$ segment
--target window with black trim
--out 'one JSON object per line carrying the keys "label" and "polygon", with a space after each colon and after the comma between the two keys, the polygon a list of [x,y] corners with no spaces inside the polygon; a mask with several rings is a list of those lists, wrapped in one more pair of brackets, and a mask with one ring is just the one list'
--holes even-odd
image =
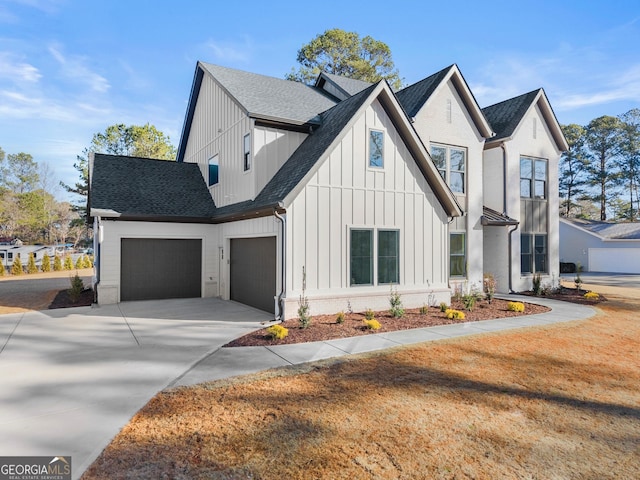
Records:
{"label": "window with black trim", "polygon": [[[350,285],[372,285],[395,284],[399,283],[399,266],[400,232],[396,230],[379,229],[375,238],[373,229],[361,229],[355,228],[350,230]],[[374,277],[377,281],[374,284]],[[377,237],[377,242],[373,241]]]}
{"label": "window with black trim", "polygon": [[548,273],[547,234],[521,234],[521,274]]}
{"label": "window with black trim", "polygon": [[466,156],[466,150],[462,148],[440,145],[431,145],[431,156],[441,176],[449,186],[452,192],[457,193],[465,193]]}
{"label": "window with black trim", "polygon": [[351,274],[351,285],[373,285],[373,231],[369,229],[351,229],[351,245],[350,250],[351,266],[350,270]]}
{"label": "window with black trim", "polygon": [[520,162],[520,197],[527,198],[546,199],[547,170],[547,160],[537,159],[526,157],[521,157]]}
{"label": "window with black trim", "polygon": [[399,231],[395,230],[378,230],[378,284],[395,284],[399,283]]}
{"label": "window with black trim", "polygon": [[380,168],[384,167],[384,132],[376,130],[369,130],[369,166],[371,167]]}
{"label": "window with black trim", "polygon": [[466,276],[466,233],[450,233],[450,276]]}
{"label": "window with black trim", "polygon": [[250,134],[245,134],[243,141],[243,171],[249,171],[251,167],[251,153]]}
{"label": "window with black trim", "polygon": [[219,158],[217,154],[209,159],[208,164],[208,185],[211,186],[215,185],[219,183]]}

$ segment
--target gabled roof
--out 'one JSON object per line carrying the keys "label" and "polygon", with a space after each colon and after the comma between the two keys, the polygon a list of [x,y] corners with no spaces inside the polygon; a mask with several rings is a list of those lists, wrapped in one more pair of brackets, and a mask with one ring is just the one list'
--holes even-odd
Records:
{"label": "gabled roof", "polygon": [[215,206],[199,168],[196,163],[181,163],[162,160],[101,154],[95,153],[93,159],[90,180],[91,184],[89,200],[89,216],[114,217],[124,219],[144,219],[184,221],[201,221],[215,215]]}
{"label": "gabled roof", "polygon": [[481,110],[490,123],[496,134],[493,138],[487,140],[486,144],[494,144],[506,139],[511,139],[527,113],[534,105],[538,105],[547,124],[557,146],[560,151],[565,151],[569,148],[556,117],[543,89],[538,89],[487,107]]}
{"label": "gabled roof", "polygon": [[415,117],[441,85],[451,80],[467,109],[481,135],[485,138],[490,138],[493,134],[491,126],[483,114],[467,83],[456,64],[450,66],[424,79],[397,92],[396,96],[407,113],[411,118]]}
{"label": "gabled roof", "polygon": [[565,223],[605,240],[640,240],[640,222],[621,223],[609,222],[575,218],[561,218],[560,220]]}
{"label": "gabled roof", "polygon": [[334,74],[322,72],[315,81],[315,86],[319,88],[323,88],[324,83],[330,83],[339,91],[343,94],[343,98],[347,98],[354,95],[371,86],[371,83]]}
{"label": "gabled roof", "polygon": [[309,135],[253,201],[247,201],[219,208],[216,215],[216,221],[235,218],[247,213],[257,214],[268,209],[280,209],[297,194],[317,168],[319,160],[340,141],[347,130],[359,116],[362,110],[377,98],[382,104],[421,170],[442,206],[449,216],[460,216],[462,212],[453,195],[438,172],[413,127],[402,110],[389,86],[384,80],[343,101],[321,115],[322,124]]}
{"label": "gabled roof", "polygon": [[519,221],[510,217],[503,213],[498,212],[483,205],[483,214],[481,218],[481,224],[484,226],[507,226],[518,225]]}

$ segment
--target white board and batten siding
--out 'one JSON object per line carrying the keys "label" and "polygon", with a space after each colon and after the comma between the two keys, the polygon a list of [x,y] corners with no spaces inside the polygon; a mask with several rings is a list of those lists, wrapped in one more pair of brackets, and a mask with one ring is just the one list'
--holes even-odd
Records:
{"label": "white board and batten siding", "polygon": [[100,282],[97,289],[100,304],[119,303],[121,295],[120,287],[121,277],[121,239],[126,238],[163,239],[198,239],[202,241],[202,286],[201,291],[203,297],[214,297],[219,295],[218,267],[217,254],[219,238],[217,226],[198,224],[181,224],[158,222],[128,222],[103,220],[100,224],[99,238],[100,244]]}
{"label": "white board and batten siding", "polygon": [[[312,313],[332,313],[347,309],[349,301],[354,310],[387,309],[391,285],[350,286],[350,228],[374,229],[374,245],[377,229],[394,229],[400,232],[399,272],[400,280],[397,290],[402,294],[404,305],[416,307],[429,302],[449,301],[450,292],[447,285],[448,267],[447,216],[381,105],[376,100],[366,109],[331,152],[322,158],[312,177],[287,208],[287,298],[286,317],[295,316],[298,298],[302,292],[304,267],[306,274],[306,295],[309,299]],[[368,143],[370,128],[384,131],[384,168],[368,167]],[[376,270],[374,253],[374,279]]]}
{"label": "white board and batten siding", "polygon": [[252,171],[243,172],[243,137],[252,130],[252,121],[243,109],[214,81],[209,74],[205,73],[202,82],[185,152],[184,161],[198,164],[206,182],[208,182],[208,162],[214,155],[218,155],[219,167],[219,183],[209,188],[216,205],[220,207],[254,198],[255,194]]}

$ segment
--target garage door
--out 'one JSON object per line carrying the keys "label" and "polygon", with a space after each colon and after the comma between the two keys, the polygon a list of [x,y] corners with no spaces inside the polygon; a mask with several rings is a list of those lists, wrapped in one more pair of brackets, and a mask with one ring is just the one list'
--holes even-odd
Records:
{"label": "garage door", "polygon": [[202,240],[198,239],[164,239],[122,238],[121,243],[121,301],[178,298],[201,297]]}
{"label": "garage door", "polygon": [[255,238],[232,239],[230,243],[230,299],[274,314],[275,307],[274,300],[276,293],[276,237]]}
{"label": "garage door", "polygon": [[592,272],[631,273],[640,274],[640,248],[591,248],[589,251],[589,270]]}

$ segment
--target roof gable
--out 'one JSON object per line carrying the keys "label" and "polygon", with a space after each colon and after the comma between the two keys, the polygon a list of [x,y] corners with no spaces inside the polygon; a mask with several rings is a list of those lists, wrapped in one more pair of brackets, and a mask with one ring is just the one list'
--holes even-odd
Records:
{"label": "roof gable", "polygon": [[91,216],[111,216],[125,219],[129,218],[198,219],[211,218],[215,213],[215,206],[197,164],[133,157],[100,154],[96,153],[93,157],[90,182],[89,208]]}
{"label": "roof gable", "polygon": [[565,151],[569,148],[560,126],[543,89],[538,89],[481,109],[497,135],[487,141],[487,145],[507,139],[511,139],[527,114],[534,105],[538,105],[544,119],[548,126],[557,147],[560,151]]}
{"label": "roof gable", "polygon": [[451,81],[454,87],[460,96],[478,131],[484,138],[488,138],[493,135],[492,128],[482,112],[466,81],[462,75],[458,67],[454,64],[396,93],[397,98],[409,117],[415,117],[418,113],[428,102],[436,91],[446,82]]}
{"label": "roof gable", "polygon": [[326,90],[323,86],[327,83],[331,84],[341,95],[341,101],[356,94],[369,87],[371,83],[360,80],[323,72],[316,78],[315,87]]}

